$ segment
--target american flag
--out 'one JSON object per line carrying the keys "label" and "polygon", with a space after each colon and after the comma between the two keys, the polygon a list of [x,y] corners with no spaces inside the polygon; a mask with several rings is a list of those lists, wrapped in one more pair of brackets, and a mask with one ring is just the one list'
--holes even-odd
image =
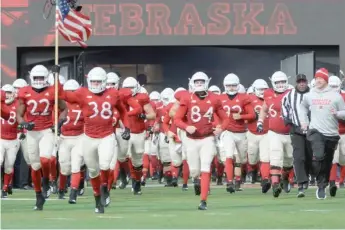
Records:
{"label": "american flag", "polygon": [[68,41],[72,43],[77,43],[83,47],[87,47],[86,42],[90,36],[92,32],[91,25],[91,21],[89,17],[80,13],[69,7],[67,0],[58,0],[58,7],[56,11],[56,26],[62,36]]}

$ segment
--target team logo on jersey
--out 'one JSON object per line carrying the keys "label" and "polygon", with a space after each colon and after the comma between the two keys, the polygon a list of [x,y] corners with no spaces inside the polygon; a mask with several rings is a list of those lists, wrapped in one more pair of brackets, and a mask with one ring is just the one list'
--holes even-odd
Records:
{"label": "team logo on jersey", "polygon": [[26,97],[30,97],[32,95],[29,93],[24,96]]}
{"label": "team logo on jersey", "polygon": [[92,96],[90,95],[88,96],[86,97],[88,98],[92,98]]}
{"label": "team logo on jersey", "polygon": [[45,95],[45,96],[49,96],[49,95],[48,91]]}
{"label": "team logo on jersey", "polygon": [[236,98],[236,102],[239,102],[238,98],[237,100]]}
{"label": "team logo on jersey", "polygon": [[105,98],[109,99],[111,97],[109,95]]}
{"label": "team logo on jersey", "polygon": [[211,104],[211,101],[209,100],[205,103],[210,104]]}
{"label": "team logo on jersey", "polygon": [[196,100],[192,100],[191,103],[196,103]]}
{"label": "team logo on jersey", "polygon": [[224,103],[228,101],[226,100],[221,101]]}

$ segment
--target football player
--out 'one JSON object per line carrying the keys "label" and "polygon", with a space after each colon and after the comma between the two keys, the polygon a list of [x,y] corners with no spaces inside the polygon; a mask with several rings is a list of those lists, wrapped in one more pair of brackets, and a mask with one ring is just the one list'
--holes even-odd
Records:
{"label": "football player", "polygon": [[[27,86],[20,89],[18,95],[17,120],[21,128],[27,129],[27,144],[29,157],[29,161],[31,165],[31,174],[36,194],[36,204],[33,210],[43,210],[43,206],[46,198],[50,196],[49,176],[50,172],[50,159],[54,148],[55,140],[51,127],[53,126],[52,115],[55,103],[55,91],[54,86],[50,86],[48,83],[49,70],[42,65],[35,65],[30,72],[31,86]],[[67,113],[67,108],[65,104],[62,100],[58,100],[58,107],[61,112],[60,123],[64,120]],[[43,177],[41,185],[41,171]]]}
{"label": "football player", "polygon": [[120,79],[118,75],[117,74],[113,72],[109,72],[107,75],[107,78],[106,87],[109,88],[119,89],[119,83]]}
{"label": "football player", "polygon": [[[194,189],[196,195],[200,195],[201,201],[198,207],[199,210],[206,210],[208,206],[206,202],[209,190],[210,180],[210,170],[215,151],[215,135],[219,135],[228,126],[229,122],[226,114],[221,105],[220,100],[212,93],[208,91],[208,85],[210,80],[206,74],[202,72],[197,72],[192,77],[189,84],[192,92],[191,97],[186,97],[181,101],[174,121],[177,127],[186,131],[187,135],[184,141],[186,146],[187,159],[191,175],[194,179]],[[222,121],[222,125],[214,129],[212,124],[215,112],[219,116]]]}
{"label": "football player", "polygon": [[[153,120],[156,118],[156,114],[150,103],[149,96],[145,93],[140,93],[140,89],[141,87],[135,78],[131,77],[128,77],[123,81],[122,88],[126,89],[130,89],[132,94],[132,98],[138,102],[141,106],[142,112],[139,116],[133,116],[129,118],[129,128],[131,132],[131,137],[128,144],[128,149],[131,160],[131,162],[129,166],[130,168],[133,185],[132,187],[134,195],[141,195],[141,183],[143,164],[143,156],[145,144],[145,137],[146,131],[145,120]],[[131,106],[127,110],[132,111]]]}
{"label": "football player", "polygon": [[252,85],[254,94],[250,95],[250,100],[254,108],[256,115],[255,119],[249,121],[247,126],[248,130],[247,134],[248,146],[248,155],[249,171],[252,177],[252,183],[255,183],[257,181],[258,173],[258,163],[260,158],[261,162],[260,167],[261,168],[260,172],[262,179],[269,179],[269,141],[267,137],[268,127],[268,120],[266,119],[264,120],[263,127],[264,128],[262,132],[257,132],[257,120],[261,109],[264,102],[264,92],[269,88],[267,82],[262,79],[256,79]]}
{"label": "football player", "polygon": [[[114,154],[117,154],[117,144],[114,132],[113,123],[113,112],[115,107],[120,112],[121,118],[126,128],[122,135],[123,139],[129,139],[130,135],[128,120],[133,116],[138,116],[142,111],[139,103],[130,96],[131,92],[127,92],[123,91],[121,97],[116,89],[106,89],[106,83],[107,77],[104,69],[100,67],[96,67],[91,69],[87,76],[88,88],[82,87],[75,91],[62,91],[60,96],[70,103],[75,103],[80,105],[84,119],[84,134],[81,138],[82,144],[81,152],[83,153],[85,163],[88,169],[91,183],[94,193],[95,201],[96,205],[95,210],[96,213],[104,213],[104,207],[110,205],[110,200],[108,188],[109,173],[110,169],[110,164]],[[134,109],[128,112],[126,111],[125,104]]]}
{"label": "football player", "polygon": [[[345,167],[345,123],[343,120],[339,119],[339,131],[340,139],[338,144],[338,148],[336,149],[334,154],[333,163],[330,174],[330,188],[328,189],[335,191],[332,194],[336,195],[337,185],[336,187],[337,172],[338,166],[339,164],[341,168],[340,173],[339,187],[344,187]],[[341,80],[336,76],[330,76],[329,79],[329,86],[335,90],[333,91],[339,92],[345,101],[345,94],[341,92]]]}
{"label": "football player", "polygon": [[[225,156],[221,156],[222,160],[224,163],[227,176],[227,186],[226,190],[231,193],[237,191],[241,191],[241,183],[242,165],[246,164],[247,160],[247,154],[246,121],[251,120],[255,118],[255,113],[248,95],[244,93],[240,93],[241,87],[239,77],[232,73],[225,76],[223,83],[226,94],[223,94],[220,99],[222,103],[222,106],[229,118],[229,124],[226,128],[226,132],[223,132],[220,140],[224,149]],[[233,182],[234,173],[235,175],[235,185]],[[236,160],[234,163],[234,156]],[[235,155],[236,151],[238,155]]]}
{"label": "football player", "polygon": [[[272,90],[270,88],[264,92],[264,102],[262,106],[257,124],[257,132],[264,132],[264,121],[267,115],[269,116],[269,130],[267,136],[269,139],[269,149],[270,169],[271,181],[267,179],[262,179],[262,192],[265,193],[270,189],[272,182],[273,196],[278,197],[282,190],[280,183],[280,177],[282,177],[283,187],[285,192],[289,192],[291,187],[288,177],[293,164],[291,139],[289,133],[290,127],[285,124],[281,114],[282,99],[288,91],[288,77],[283,71],[277,71],[271,76]],[[269,172],[263,172],[265,176]]]}
{"label": "football player", "polygon": [[12,190],[9,188],[12,180],[12,176],[14,163],[16,159],[16,156],[20,146],[19,141],[17,137],[18,130],[17,129],[18,124],[16,118],[16,112],[17,102],[15,98],[15,88],[11,85],[7,84],[2,87],[2,89],[5,93],[5,104],[2,105],[2,109],[6,107],[5,109],[10,111],[10,117],[6,120],[1,117],[1,127],[0,150],[1,150],[0,165],[4,167],[4,180],[2,189],[1,198],[6,198],[8,194],[12,194]]}

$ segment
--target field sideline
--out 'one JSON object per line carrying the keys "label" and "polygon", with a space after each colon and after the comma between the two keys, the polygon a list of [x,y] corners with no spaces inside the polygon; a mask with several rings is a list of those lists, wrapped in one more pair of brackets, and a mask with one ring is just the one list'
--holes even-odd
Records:
{"label": "field sideline", "polygon": [[345,222],[343,218],[345,210],[345,190],[339,190],[336,198],[328,198],[324,200],[315,200],[315,188],[309,188],[304,199],[296,199],[297,190],[293,189],[289,195],[284,193],[277,199],[273,198],[271,191],[265,195],[257,188],[247,188],[242,192],[231,194],[225,193],[225,187],[212,187],[211,194],[209,198],[207,211],[198,211],[199,197],[195,196],[191,185],[189,191],[183,193],[180,188],[167,188],[154,186],[143,188],[143,196],[133,196],[129,189],[121,190],[117,189],[111,192],[112,204],[106,209],[106,213],[102,215],[94,213],[94,200],[92,196],[92,191],[89,187],[84,195],[78,199],[78,204],[74,205],[67,204],[67,200],[57,200],[56,195],[52,195],[47,201],[42,212],[31,211],[34,204],[34,192],[18,190],[8,199],[2,200],[1,207],[1,228],[52,229],[86,229],[116,228],[127,229],[152,228],[163,229],[191,229],[242,228],[271,229],[275,228],[284,229],[298,228],[337,229],[344,228]]}

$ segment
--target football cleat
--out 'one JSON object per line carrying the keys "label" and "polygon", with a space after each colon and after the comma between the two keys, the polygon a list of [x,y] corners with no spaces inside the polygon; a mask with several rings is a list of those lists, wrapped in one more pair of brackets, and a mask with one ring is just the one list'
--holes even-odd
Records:
{"label": "football cleat", "polygon": [[303,185],[304,184],[300,185],[299,186],[298,191],[297,198],[301,198],[305,197],[305,193]]}
{"label": "football cleat", "polygon": [[50,189],[52,194],[57,194],[58,193],[58,189],[57,182],[58,181],[54,180],[50,182]]}
{"label": "football cleat", "polygon": [[262,189],[262,193],[266,193],[270,190],[271,186],[271,184],[269,180],[268,179],[264,179],[263,181],[262,179],[261,185]]}
{"label": "football cleat", "polygon": [[85,180],[81,180],[79,184],[78,193],[79,196],[82,196],[83,195],[85,191],[84,186],[85,186],[84,181]]}
{"label": "football cleat", "polygon": [[322,199],[326,199],[327,198],[325,188],[318,188],[316,191],[316,198],[320,200]]}
{"label": "football cleat", "polygon": [[171,181],[171,185],[174,187],[178,187],[178,179],[175,177],[173,177]]}
{"label": "football cleat", "polygon": [[330,181],[329,189],[330,195],[331,197],[335,197],[336,195],[337,189],[337,185],[336,187],[335,181]]}
{"label": "football cleat", "polygon": [[291,185],[288,179],[283,179],[281,182],[281,186],[285,192],[285,193],[289,193],[291,190]]}
{"label": "football cleat", "polygon": [[142,195],[141,189],[141,185],[140,181],[134,181],[133,184],[133,194],[136,195]]}
{"label": "football cleat", "polygon": [[45,198],[43,193],[41,192],[36,192],[36,204],[34,208],[32,209],[38,211],[39,211],[43,210],[43,206],[45,202]]}
{"label": "football cleat", "polygon": [[223,183],[222,178],[223,180],[222,176],[218,176],[220,177],[217,177],[216,182],[217,185],[223,185]]}
{"label": "football cleat", "polygon": [[128,184],[127,176],[125,170],[122,168],[120,168],[120,174],[119,172],[120,181],[119,188],[121,189],[125,189]]}
{"label": "football cleat", "polygon": [[65,199],[65,191],[63,190],[59,190],[58,193],[58,199]]}
{"label": "football cleat", "polygon": [[282,189],[279,183],[275,183],[277,184],[273,184],[272,187],[273,195],[275,198],[279,197],[279,196],[282,191]]}
{"label": "football cleat", "polygon": [[201,190],[200,179],[194,179],[194,191],[196,196],[199,196],[201,194]]}
{"label": "football cleat", "polygon": [[161,184],[163,183],[163,175],[164,177],[163,172],[162,170],[158,173],[157,178],[158,176],[157,180],[158,178],[158,183]]}
{"label": "football cleat", "polygon": [[206,201],[202,200],[199,205],[198,208],[198,210],[207,210],[207,205]]}
{"label": "football cleat", "polygon": [[95,213],[100,213],[100,214],[104,213],[104,206],[102,204],[101,200],[101,196],[94,196],[95,198]]}
{"label": "football cleat", "polygon": [[76,204],[77,200],[78,192],[79,191],[75,189],[71,189],[70,191],[69,202],[68,200],[69,204]]}
{"label": "football cleat", "polygon": [[141,186],[144,186],[144,188],[146,184],[146,180],[143,176],[141,179]]}
{"label": "football cleat", "polygon": [[242,190],[241,185],[242,181],[235,181],[235,191],[243,191],[243,188]]}
{"label": "football cleat", "polygon": [[7,198],[8,196],[8,195],[7,191],[3,190],[2,189],[1,198]]}
{"label": "football cleat", "polygon": [[42,193],[45,199],[49,198],[51,194],[51,189],[49,183],[49,179],[47,178],[43,178],[42,181]]}
{"label": "football cleat", "polygon": [[9,185],[7,189],[7,191],[8,195],[12,195],[13,194],[12,185]]}
{"label": "football cleat", "polygon": [[108,185],[102,185],[100,190],[101,192],[101,202],[102,206],[106,207],[109,206],[110,202],[111,204],[110,196],[107,186]]}
{"label": "football cleat", "polygon": [[182,191],[188,191],[188,185],[187,184],[183,184],[182,189]]}
{"label": "football cleat", "polygon": [[227,182],[226,191],[230,193],[235,193],[235,184],[234,186],[233,182],[229,182],[228,184]]}

